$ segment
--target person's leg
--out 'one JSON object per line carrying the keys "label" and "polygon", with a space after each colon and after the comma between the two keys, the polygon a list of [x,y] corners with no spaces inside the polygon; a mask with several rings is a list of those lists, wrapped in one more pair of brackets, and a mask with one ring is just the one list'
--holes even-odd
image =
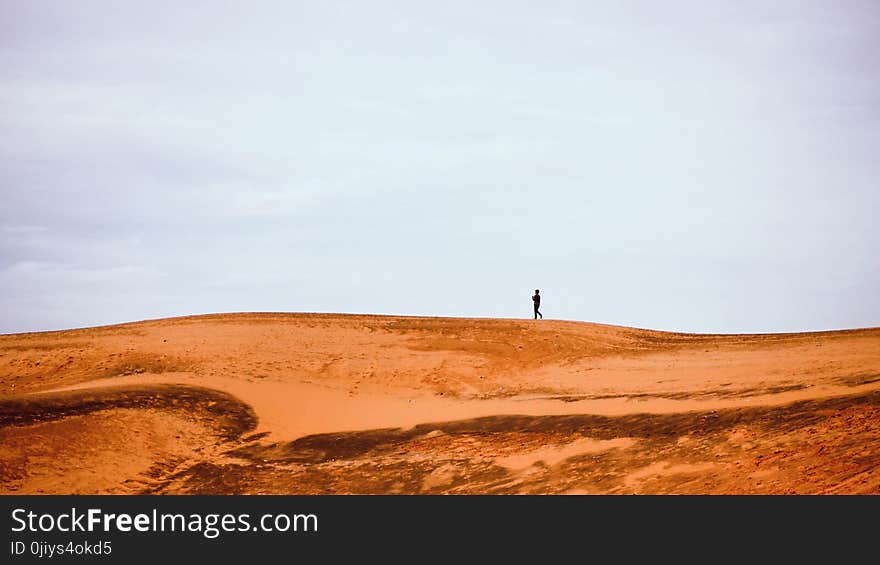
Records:
{"label": "person's leg", "polygon": [[534,319],[537,321],[539,312],[538,313],[538,308],[536,305],[534,308]]}

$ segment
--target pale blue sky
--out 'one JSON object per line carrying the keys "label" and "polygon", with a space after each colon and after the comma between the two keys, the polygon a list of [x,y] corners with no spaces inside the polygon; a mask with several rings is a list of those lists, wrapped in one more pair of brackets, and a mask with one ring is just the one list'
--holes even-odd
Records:
{"label": "pale blue sky", "polygon": [[777,2],[160,2],[0,0],[0,332],[58,329],[198,313],[241,311],[304,311],[530,318],[532,290],[542,288],[545,317],[697,332],[801,331],[880,325],[880,236],[875,219],[880,200],[880,4],[871,1]]}

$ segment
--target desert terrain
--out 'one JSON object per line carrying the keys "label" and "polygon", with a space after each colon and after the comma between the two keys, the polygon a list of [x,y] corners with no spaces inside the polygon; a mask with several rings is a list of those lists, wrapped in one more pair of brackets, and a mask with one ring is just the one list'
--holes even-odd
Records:
{"label": "desert terrain", "polygon": [[880,328],[796,334],[712,335],[672,333],[579,322],[316,314],[246,313],[183,317],[84,329],[0,336],[0,493],[284,494],[365,493],[437,494],[880,493]]}

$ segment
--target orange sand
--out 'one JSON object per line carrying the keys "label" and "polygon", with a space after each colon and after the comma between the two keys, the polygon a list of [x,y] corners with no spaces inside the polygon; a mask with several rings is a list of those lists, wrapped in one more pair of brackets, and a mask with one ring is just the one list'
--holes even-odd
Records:
{"label": "orange sand", "polygon": [[880,329],[797,334],[733,335],[678,334],[576,322],[297,314],[228,314],[168,319],[77,330],[0,336],[0,492],[39,493],[386,493],[599,493],[880,492]]}

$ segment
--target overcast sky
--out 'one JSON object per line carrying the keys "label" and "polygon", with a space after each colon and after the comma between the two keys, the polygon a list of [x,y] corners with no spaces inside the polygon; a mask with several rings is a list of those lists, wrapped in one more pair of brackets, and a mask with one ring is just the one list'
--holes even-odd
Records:
{"label": "overcast sky", "polygon": [[545,317],[698,332],[802,331],[880,325],[880,14],[877,1],[587,2],[240,2],[0,0],[0,332],[58,329],[200,313],[244,311],[304,311],[531,318],[531,293],[542,289]]}

